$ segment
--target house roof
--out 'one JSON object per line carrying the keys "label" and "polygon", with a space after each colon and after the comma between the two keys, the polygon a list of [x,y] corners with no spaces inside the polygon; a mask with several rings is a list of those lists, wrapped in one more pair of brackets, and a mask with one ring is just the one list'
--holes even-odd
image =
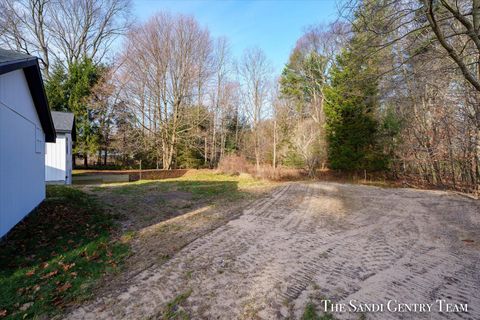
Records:
{"label": "house roof", "polygon": [[9,50],[0,49],[0,75],[17,70],[23,69],[26,80],[44,133],[46,142],[55,142],[56,135],[51,114],[45,92],[43,82],[37,57]]}
{"label": "house roof", "polygon": [[51,112],[55,130],[58,133],[71,133],[72,135],[73,140],[75,140],[76,136],[75,131],[75,121],[74,114],[70,112],[63,112],[53,111]]}

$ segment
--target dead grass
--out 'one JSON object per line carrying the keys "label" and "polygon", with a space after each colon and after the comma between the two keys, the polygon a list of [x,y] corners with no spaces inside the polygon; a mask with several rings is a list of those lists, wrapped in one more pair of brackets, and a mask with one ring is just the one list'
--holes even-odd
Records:
{"label": "dead grass", "polygon": [[210,170],[191,170],[181,177],[154,181],[144,180],[126,183],[119,183],[80,187],[88,192],[97,196],[113,210],[123,217],[125,230],[138,230],[210,205],[217,205],[223,202],[233,202],[251,197],[266,187],[274,185],[270,182],[253,178],[249,174],[227,175]]}
{"label": "dead grass", "polygon": [[229,175],[239,175],[242,173],[246,173],[261,179],[273,181],[294,181],[303,180],[307,178],[306,170],[299,169],[282,167],[280,166],[274,169],[272,165],[261,165],[258,169],[252,164],[247,161],[244,157],[235,155],[229,155],[224,157],[223,157],[218,166],[218,171]]}
{"label": "dead grass", "polygon": [[101,289],[109,291],[124,285],[126,281],[134,275],[154,265],[160,265],[164,263],[185,246],[196,239],[221,226],[229,221],[241,212],[241,207],[252,201],[278,184],[254,178],[249,174],[229,175],[210,170],[190,170],[184,175],[177,178],[154,181],[144,180],[132,182],[78,187],[94,196],[108,207],[110,211],[121,217],[123,239],[131,244],[131,254],[125,263],[125,272],[116,279],[112,279]]}

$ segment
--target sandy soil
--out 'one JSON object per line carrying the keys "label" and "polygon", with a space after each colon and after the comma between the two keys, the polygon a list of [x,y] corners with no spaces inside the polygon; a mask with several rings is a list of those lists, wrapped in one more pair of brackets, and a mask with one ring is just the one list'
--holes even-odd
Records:
{"label": "sandy soil", "polygon": [[[269,195],[240,210],[238,217],[190,243],[165,263],[149,267],[132,278],[126,286],[70,313],[68,319],[130,319],[161,318],[168,303],[183,293],[188,298],[174,306],[173,311],[184,312],[194,319],[265,319],[300,318],[307,302],[311,301],[321,310],[320,298],[328,298],[335,302],[347,302],[353,299],[366,303],[385,303],[389,298],[408,303],[431,303],[438,299],[444,299],[451,303],[468,303],[468,313],[367,313],[366,319],[480,319],[480,207],[478,202],[460,196],[439,192],[404,189],[390,189],[334,183],[292,183],[278,188]],[[361,314],[335,313],[335,317],[347,319],[359,319]]]}

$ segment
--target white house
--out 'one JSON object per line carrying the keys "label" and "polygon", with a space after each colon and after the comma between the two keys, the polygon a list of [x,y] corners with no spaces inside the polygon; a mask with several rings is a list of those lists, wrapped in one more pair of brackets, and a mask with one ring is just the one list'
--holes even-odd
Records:
{"label": "white house", "polygon": [[32,56],[11,51],[0,49],[0,237],[4,236],[8,231],[43,201],[45,197],[45,161],[44,148],[45,142],[54,142],[56,136],[44,89],[43,82],[37,58]]}
{"label": "white house", "polygon": [[73,113],[67,112],[57,112],[53,111],[51,112],[56,133],[56,139],[55,143],[46,143],[45,166],[45,178],[48,183],[56,183],[71,184],[72,180],[72,141],[76,141],[75,124]]}

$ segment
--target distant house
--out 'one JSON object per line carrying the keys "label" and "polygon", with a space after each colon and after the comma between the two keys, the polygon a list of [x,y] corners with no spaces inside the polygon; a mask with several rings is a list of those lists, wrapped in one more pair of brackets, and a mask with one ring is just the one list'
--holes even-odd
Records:
{"label": "distant house", "polygon": [[45,178],[47,182],[56,183],[71,184],[72,180],[72,141],[76,140],[75,120],[73,113],[67,112],[56,112],[51,112],[56,133],[56,139],[55,143],[46,143],[45,166]]}
{"label": "distant house", "polygon": [[37,58],[32,56],[11,51],[0,49],[0,237],[4,235],[45,199],[45,159],[44,150],[45,142],[54,142],[56,137],[52,119],[45,94],[42,78]]}

